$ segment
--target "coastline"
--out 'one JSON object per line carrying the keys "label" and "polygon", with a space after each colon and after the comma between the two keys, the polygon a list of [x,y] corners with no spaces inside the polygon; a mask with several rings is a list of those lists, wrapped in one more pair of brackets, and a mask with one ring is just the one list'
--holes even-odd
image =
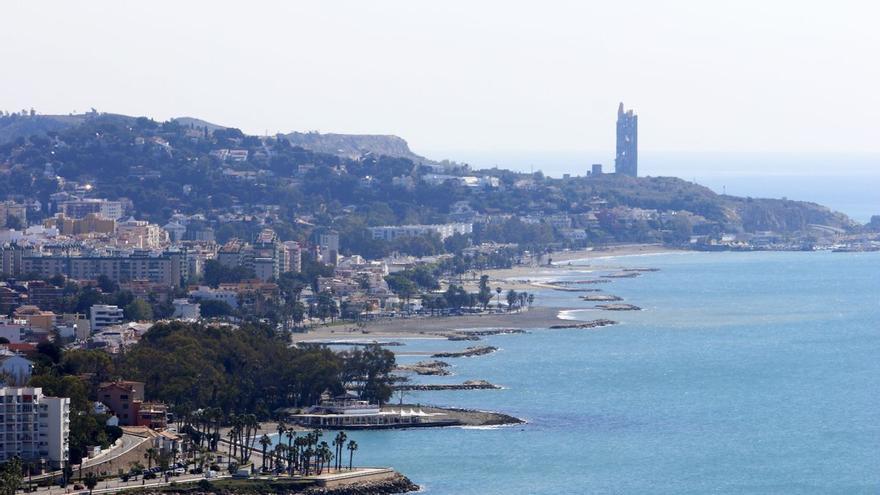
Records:
{"label": "coastline", "polygon": [[[521,265],[503,269],[487,270],[481,273],[490,277],[490,284],[502,284],[505,289],[523,290],[536,289],[543,289],[564,290],[559,288],[547,285],[548,281],[561,274],[574,271],[579,272],[587,272],[591,270],[590,264],[572,264],[576,262],[623,257],[633,257],[665,254],[684,253],[689,251],[658,244],[628,244],[622,245],[557,252],[551,254],[552,264],[532,265]],[[469,285],[471,281],[466,281],[465,288],[472,289],[477,285]],[[602,269],[611,269],[606,266]]]}
{"label": "coastline", "polygon": [[368,341],[393,338],[402,339],[410,338],[427,339],[449,339],[460,335],[462,330],[510,329],[523,330],[533,328],[545,328],[560,321],[557,314],[569,308],[560,308],[545,306],[536,306],[521,312],[455,316],[434,316],[390,319],[368,323],[361,327],[354,325],[327,326],[314,328],[305,333],[295,333],[292,337],[293,342],[298,343],[333,341]]}
{"label": "coastline", "polygon": [[[499,329],[511,329],[524,330],[534,328],[546,328],[560,322],[559,314],[574,308],[543,306],[534,306],[525,311],[518,312],[455,316],[427,316],[387,319],[367,322],[360,325],[352,324],[313,327],[302,333],[293,333],[292,343],[353,341],[368,342],[379,339],[400,338],[435,338],[448,339],[460,333],[456,330]],[[567,290],[563,287],[547,284],[551,279],[573,271],[590,271],[589,265],[573,265],[572,262],[617,257],[680,253],[688,251],[655,244],[627,244],[598,248],[564,251],[552,254],[553,265],[522,265],[504,269],[485,270],[481,274],[489,276],[490,285],[519,291],[540,290]],[[477,280],[463,280],[465,290],[478,291]]]}

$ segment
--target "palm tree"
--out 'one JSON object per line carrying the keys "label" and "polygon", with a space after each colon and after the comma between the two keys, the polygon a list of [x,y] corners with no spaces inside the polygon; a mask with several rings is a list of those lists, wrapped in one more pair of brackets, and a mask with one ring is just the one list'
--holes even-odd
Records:
{"label": "palm tree", "polygon": [[340,431],[336,436],[333,441],[336,462],[334,467],[337,471],[341,469],[342,456],[342,452],[345,446],[345,443],[347,439],[347,436],[344,431]]}
{"label": "palm tree", "polygon": [[280,441],[283,435],[287,430],[287,428],[283,420],[279,420],[276,426],[276,431],[277,433]]}
{"label": "palm tree", "polygon": [[285,454],[287,446],[279,442],[274,449],[274,467],[273,471],[281,471],[284,467],[284,462]]}
{"label": "palm tree", "polygon": [[157,449],[151,447],[151,448],[146,449],[145,454],[144,452],[144,457],[148,462],[148,469],[151,469],[153,460],[158,458],[158,454]]}
{"label": "palm tree", "polygon": [[329,469],[329,462],[335,457],[331,451],[327,442],[322,442],[319,453],[320,458],[319,459],[320,463],[319,464],[320,468],[318,474],[320,474],[325,466]]}
{"label": "palm tree", "polygon": [[84,484],[89,490],[89,494],[91,495],[93,490],[98,483],[98,478],[94,472],[89,472],[86,476],[84,480]]}
{"label": "palm tree", "polygon": [[347,449],[348,449],[350,453],[349,470],[353,470],[353,456],[354,452],[358,449],[358,443],[353,440],[348,442]]}
{"label": "palm tree", "polygon": [[502,288],[500,287],[496,287],[495,292],[496,290],[498,302],[498,307],[500,310],[501,306],[501,303],[500,296],[502,292]]}
{"label": "palm tree", "polygon": [[227,432],[228,442],[228,454],[231,458],[236,454],[235,447],[238,434],[234,426]]}
{"label": "palm tree", "polygon": [[242,450],[242,459],[245,463],[250,460],[253,444],[256,438],[256,435],[260,427],[260,425],[255,414],[247,414],[243,420],[244,434],[243,441],[241,446]]}
{"label": "palm tree", "polygon": [[294,465],[291,458],[295,457],[296,453],[294,450],[293,439],[300,440],[296,437],[296,433],[293,428],[289,428],[286,433],[288,441],[287,459],[289,474],[293,474]]}
{"label": "palm tree", "polygon": [[294,470],[304,471],[304,467],[301,461],[303,456],[303,452],[307,443],[307,437],[297,437],[294,441],[295,448],[293,454]]}
{"label": "palm tree", "polygon": [[302,452],[303,471],[306,477],[310,475],[311,457],[314,453],[310,445]]}
{"label": "palm tree", "polygon": [[259,442],[262,448],[262,470],[266,472],[266,453],[268,447],[272,442],[268,435],[264,433],[260,439]]}
{"label": "palm tree", "polygon": [[329,446],[326,441],[322,441],[319,445],[316,446],[315,453],[315,462],[318,467],[316,473],[320,475],[323,470],[325,454],[325,450],[329,454]]}

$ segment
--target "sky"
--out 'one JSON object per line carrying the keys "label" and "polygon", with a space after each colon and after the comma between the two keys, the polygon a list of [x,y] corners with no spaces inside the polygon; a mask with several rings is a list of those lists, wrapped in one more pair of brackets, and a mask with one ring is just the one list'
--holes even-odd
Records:
{"label": "sky", "polygon": [[880,153],[877,117],[880,113],[879,4],[875,2],[779,0],[722,2],[694,1],[384,1],[243,2],[213,1],[9,1],[0,2],[0,56],[4,69],[0,79],[0,110],[34,108],[40,113],[82,112],[90,109],[164,119],[189,115],[256,134],[295,131],[394,134],[404,137],[415,151],[437,158],[566,153],[612,160],[616,112],[619,101],[638,112],[640,153],[645,157],[674,153]]}

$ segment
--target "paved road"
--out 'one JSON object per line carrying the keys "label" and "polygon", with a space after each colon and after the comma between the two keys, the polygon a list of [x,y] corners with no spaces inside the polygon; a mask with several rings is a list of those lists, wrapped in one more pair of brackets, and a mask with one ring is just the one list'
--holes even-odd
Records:
{"label": "paved road", "polygon": [[143,443],[151,439],[143,437],[127,434],[123,434],[122,438],[122,445],[114,449],[105,452],[94,458],[89,459],[83,462],[83,468],[89,467],[106,462],[108,462],[122,455],[139,446]]}
{"label": "paved road", "polygon": [[[93,494],[104,493],[111,493],[148,487],[158,487],[170,485],[172,483],[195,482],[204,479],[204,475],[187,475],[171,477],[168,483],[164,482],[164,476],[153,480],[147,480],[139,479],[127,482],[123,482],[119,479],[115,479],[101,482],[94,488]],[[56,486],[49,489],[45,488],[41,488],[33,493],[51,495],[80,494],[88,494],[88,489],[78,490],[73,490],[73,482],[67,488],[63,488]],[[229,475],[220,475],[210,479],[214,480],[232,477]],[[24,493],[20,491],[16,493]]]}

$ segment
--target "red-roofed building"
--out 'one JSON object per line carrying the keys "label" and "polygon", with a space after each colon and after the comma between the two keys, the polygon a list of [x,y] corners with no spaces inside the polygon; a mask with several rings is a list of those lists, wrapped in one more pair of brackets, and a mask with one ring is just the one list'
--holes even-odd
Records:
{"label": "red-roofed building", "polygon": [[105,405],[117,416],[120,426],[144,426],[159,430],[164,429],[167,425],[167,408],[164,404],[151,402],[144,402],[144,383],[133,381],[117,381],[100,384],[98,390],[98,399]]}

